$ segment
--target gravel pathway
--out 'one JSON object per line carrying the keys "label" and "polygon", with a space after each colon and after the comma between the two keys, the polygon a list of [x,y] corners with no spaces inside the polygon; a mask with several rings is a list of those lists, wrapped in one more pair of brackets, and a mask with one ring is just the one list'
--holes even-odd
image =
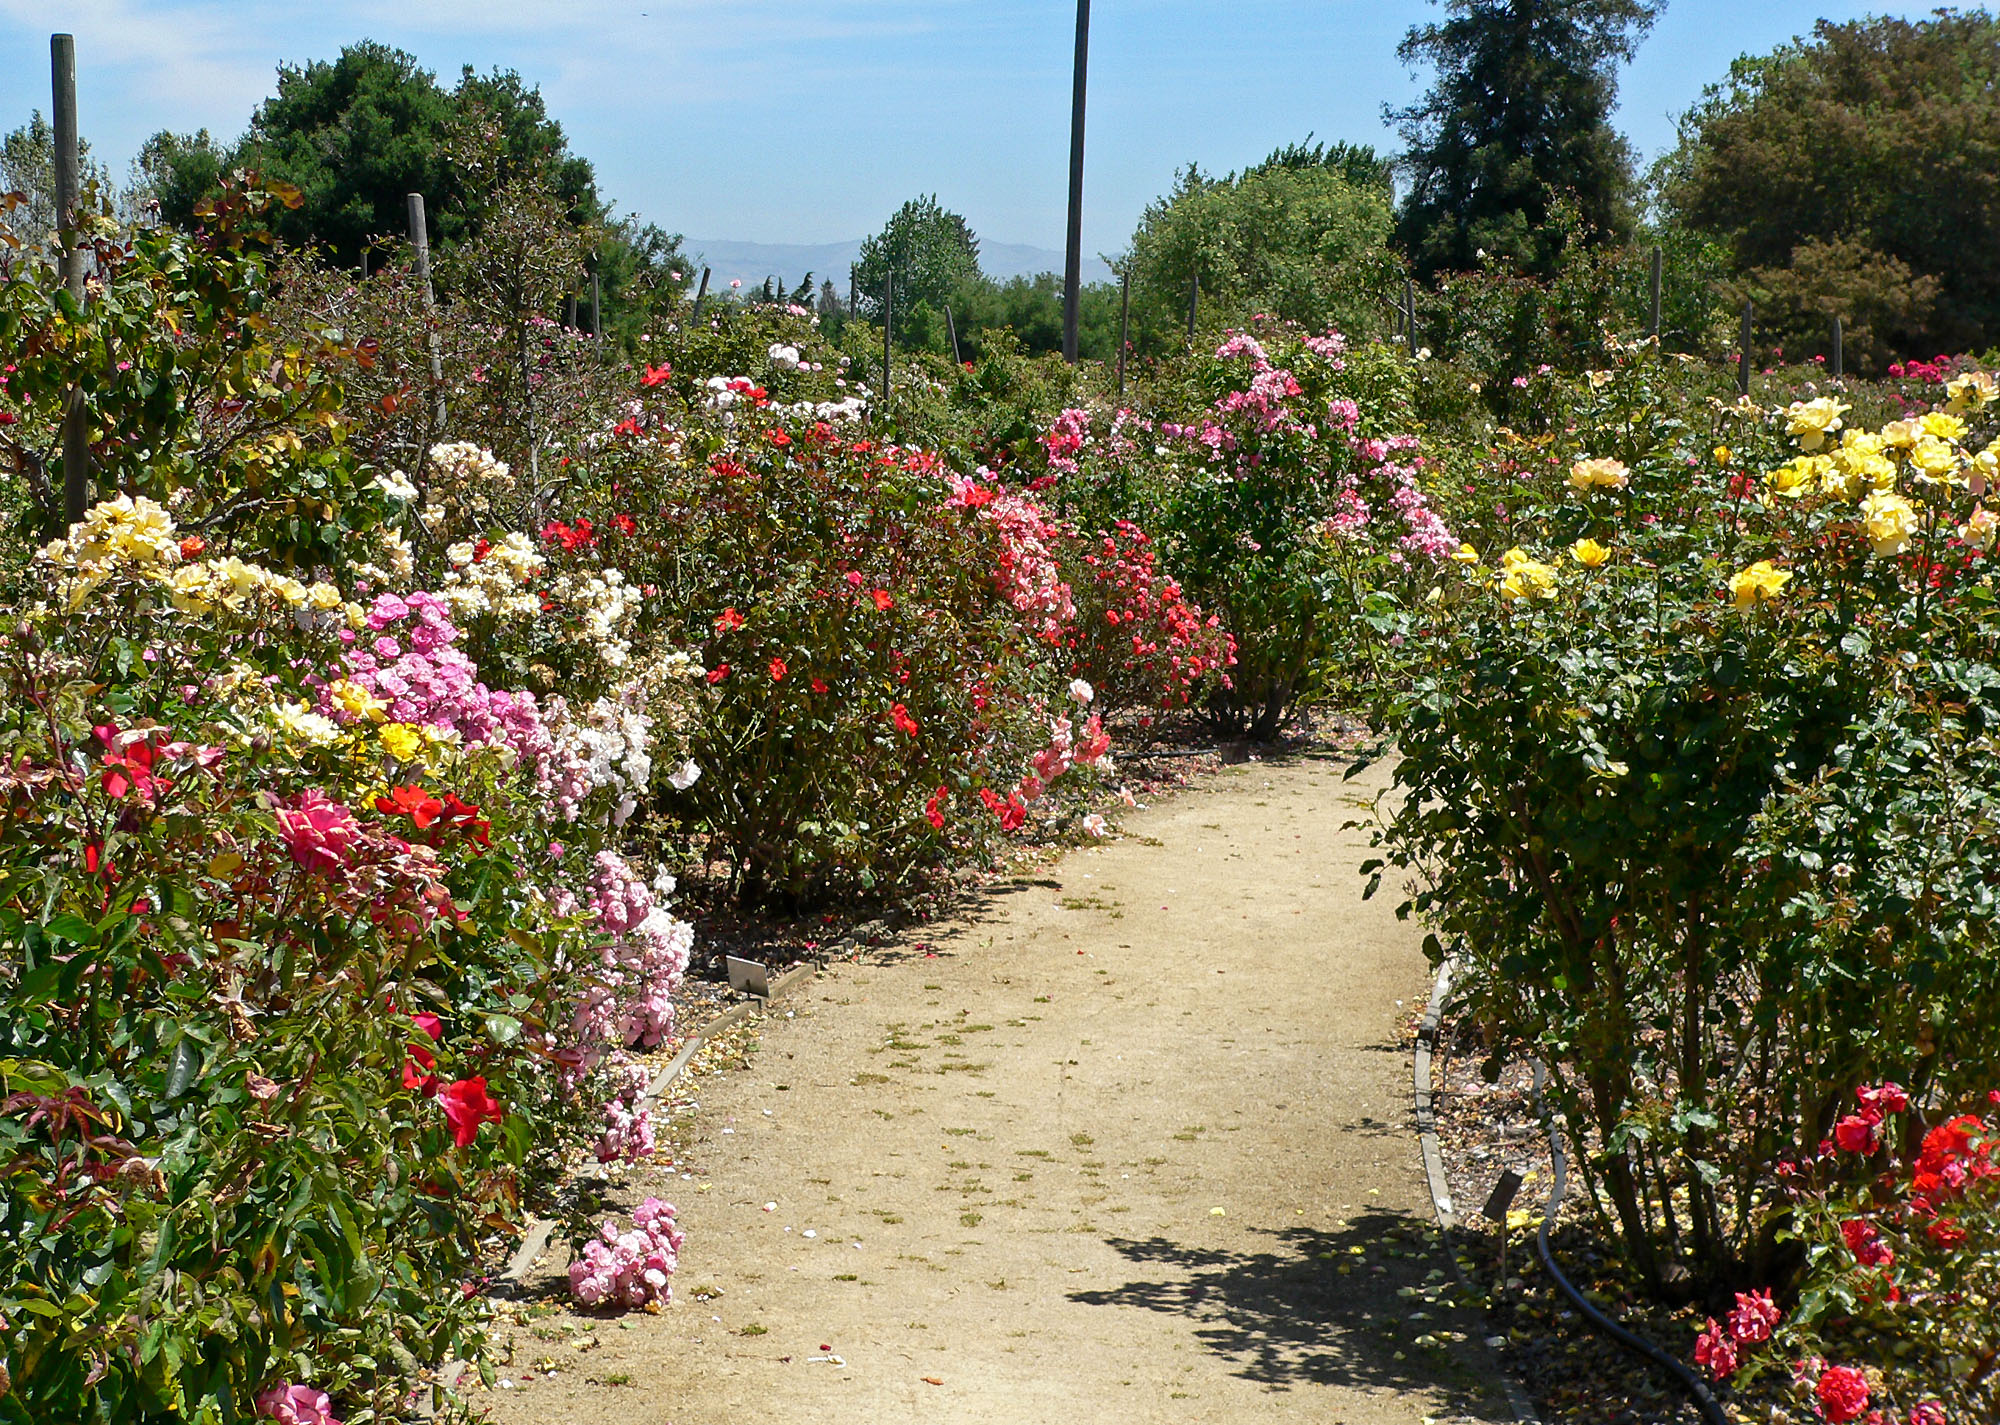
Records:
{"label": "gravel pathway", "polygon": [[658,1315],[592,1319],[555,1307],[560,1249],[537,1278],[548,1303],[521,1312],[505,1388],[480,1398],[502,1425],[750,1425],[754,1422],[1312,1421],[1319,1425],[1448,1425],[1509,1420],[1468,1332],[1477,1326],[1423,1300],[1442,1277],[1410,1117],[1410,1075],[1399,1032],[1429,988],[1417,930],[1394,919],[1395,896],[1359,899],[1366,833],[1346,828],[1386,780],[1381,769],[1348,783],[1338,759],[1239,764],[1124,820],[1122,840],[1075,852],[1045,874],[998,885],[981,911],[832,967],[765,1022],[731,1067],[702,1077],[674,1176],[641,1171],[627,1187],[674,1199],[688,1232],[673,1305]]}

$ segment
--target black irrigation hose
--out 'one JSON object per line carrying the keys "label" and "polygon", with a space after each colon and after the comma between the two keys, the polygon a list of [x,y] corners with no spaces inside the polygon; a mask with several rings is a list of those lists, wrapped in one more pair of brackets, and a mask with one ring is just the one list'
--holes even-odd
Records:
{"label": "black irrigation hose", "polygon": [[[1558,1132],[1551,1121],[1548,1132],[1552,1163],[1552,1179],[1550,1195],[1536,1243],[1542,1264],[1556,1285],[1592,1327],[1607,1335],[1633,1353],[1642,1355],[1671,1374],[1689,1395],[1709,1425],[1731,1425],[1704,1382],[1678,1358],[1613,1320],[1587,1299],[1556,1266],[1549,1243],[1550,1224],[1554,1221],[1565,1197],[1566,1161]],[[1541,1064],[1535,1064],[1535,1092],[1538,1103],[1544,1075]]]}

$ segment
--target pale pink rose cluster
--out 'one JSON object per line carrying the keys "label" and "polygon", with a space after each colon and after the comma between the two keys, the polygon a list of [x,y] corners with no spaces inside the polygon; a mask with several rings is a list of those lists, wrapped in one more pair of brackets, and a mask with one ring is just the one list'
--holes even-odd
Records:
{"label": "pale pink rose cluster", "polygon": [[609,1220],[600,1226],[598,1237],[588,1242],[569,1268],[570,1289],[575,1300],[585,1307],[613,1306],[636,1307],[671,1302],[671,1282],[684,1234],[675,1224],[675,1207],[650,1196],[633,1213],[633,1229],[621,1234]]}

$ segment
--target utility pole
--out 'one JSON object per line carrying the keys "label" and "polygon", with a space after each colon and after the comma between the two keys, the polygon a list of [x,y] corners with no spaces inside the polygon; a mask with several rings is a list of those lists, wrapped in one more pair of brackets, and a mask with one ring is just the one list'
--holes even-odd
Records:
{"label": "utility pole", "polygon": [[1072,127],[1070,153],[1064,307],[1063,359],[1073,366],[1078,360],[1081,271],[1081,242],[1089,6],[1089,0],[1077,0],[1077,12],[1073,75]]}
{"label": "utility pole", "polygon": [[[77,124],[74,38],[68,34],[51,35],[56,217],[58,232],[75,229],[79,219],[80,149]],[[80,384],[72,386],[67,394],[63,430],[63,506],[66,526],[81,522],[86,512],[90,471],[87,418]],[[60,263],[65,286],[80,310],[84,299],[85,285],[82,250],[73,242],[62,242]]]}

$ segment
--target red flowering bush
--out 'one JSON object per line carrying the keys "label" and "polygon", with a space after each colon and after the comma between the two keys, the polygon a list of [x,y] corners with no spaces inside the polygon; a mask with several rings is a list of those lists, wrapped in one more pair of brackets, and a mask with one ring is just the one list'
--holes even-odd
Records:
{"label": "red flowering bush", "polygon": [[[1059,736],[1063,645],[1076,612],[1058,555],[1062,532],[1028,499],[951,479],[932,453],[880,445],[831,420],[776,426],[764,392],[707,384],[693,403],[655,394],[590,471],[594,488],[632,518],[636,533],[615,547],[629,583],[668,592],[641,635],[700,657],[702,696],[685,727],[687,755],[699,776],[657,798],[659,808],[712,835],[751,902],[794,904],[842,892],[886,892],[1020,824],[1049,779],[1031,777],[1030,756]],[[1018,808],[989,814],[980,793],[998,789]],[[595,514],[568,513],[570,528]]]}
{"label": "red flowering bush", "polygon": [[1235,642],[1214,614],[1205,614],[1161,568],[1156,544],[1139,526],[1121,518],[1111,529],[1077,541],[1073,557],[1083,568],[1071,581],[1078,610],[1070,657],[1072,671],[1092,684],[1107,709],[1183,708],[1209,692],[1226,687],[1235,658]]}
{"label": "red flowering bush", "polygon": [[1801,1405],[1833,1424],[1859,1420],[1928,1425],[1992,1420],[2000,1409],[2000,1167],[2000,1113],[1918,1113],[1901,1087],[1887,1083],[1857,1091],[1858,1109],[1841,1117],[1832,1136],[1808,1162],[1780,1164],[1780,1182],[1796,1235],[1807,1244],[1809,1267],[1793,1308],[1781,1316],[1766,1293],[1740,1296],[1725,1325],[1711,1319],[1694,1346],[1695,1360],[1717,1379],[1786,1374]]}

